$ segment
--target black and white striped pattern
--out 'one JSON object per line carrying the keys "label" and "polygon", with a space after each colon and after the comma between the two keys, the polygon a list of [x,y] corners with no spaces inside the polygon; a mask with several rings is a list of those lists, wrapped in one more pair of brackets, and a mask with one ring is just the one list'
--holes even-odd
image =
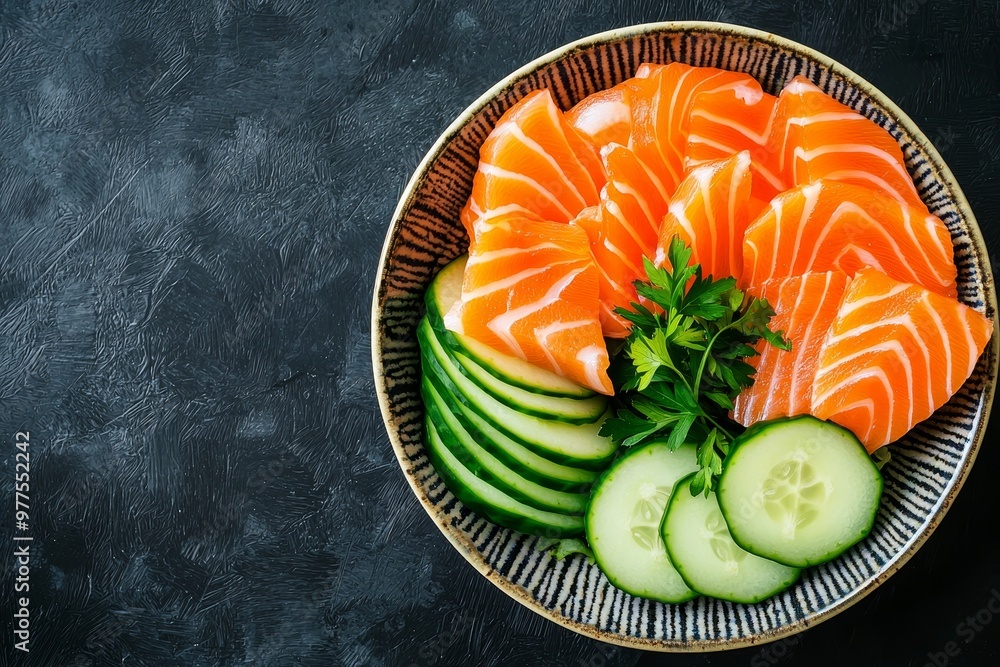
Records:
{"label": "black and white striped pattern", "polygon": [[414,329],[422,313],[422,293],[439,268],[467,249],[458,214],[470,192],[481,143],[503,111],[532,90],[547,86],[564,109],[586,95],[629,78],[641,62],[681,62],[748,72],[774,94],[794,75],[804,74],[826,92],[886,128],[898,140],[922,198],[947,225],[955,245],[959,299],[996,320],[996,298],[984,243],[966,200],[937,153],[910,120],[868,84],[838,64],[802,46],[755,31],[721,24],[672,23],[640,26],[594,36],[544,56],[506,79],[466,110],[433,147],[407,187],[388,233],[377,281],[373,307],[373,361],[384,419],[403,471],[427,511],[467,559],[507,593],[534,610],[574,630],[609,642],[661,650],[702,650],[771,640],[814,624],[860,599],[905,562],[933,530],[964,480],[983,435],[997,377],[997,336],[990,344],[969,381],[950,402],[893,447],[881,509],[870,537],[836,561],[807,570],[792,589],[758,605],[741,605],[700,598],[681,605],[666,605],[632,597],[614,588],[596,567],[577,555],[558,562],[536,549],[538,539],[503,529],[479,518],[448,493],[426,457],[422,441],[419,356]]}

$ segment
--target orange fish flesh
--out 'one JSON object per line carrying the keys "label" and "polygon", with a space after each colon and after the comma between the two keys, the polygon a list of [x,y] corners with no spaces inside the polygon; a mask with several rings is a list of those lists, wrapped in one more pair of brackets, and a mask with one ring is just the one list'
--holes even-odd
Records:
{"label": "orange fish flesh", "polygon": [[812,397],[812,414],[819,418],[833,421],[853,431],[870,452],[896,440],[947,402],[970,376],[993,331],[993,323],[974,309],[915,284],[901,282],[869,267],[858,272],[845,293],[841,306],[820,352]]}
{"label": "orange fish flesh", "polygon": [[754,346],[759,355],[746,360],[756,368],[754,383],[739,394],[734,403],[733,419],[746,427],[759,421],[811,413],[812,388],[820,351],[829,329],[838,312],[843,295],[851,279],[844,272],[811,273],[766,281],[752,290],[754,295],[768,300],[776,314],[769,323],[772,330],[783,332],[792,347],[787,352],[762,340]]}
{"label": "orange fish flesh", "polygon": [[598,269],[594,263],[586,233],[576,226],[530,218],[522,215],[508,214],[492,218],[489,226],[481,226],[475,243],[471,245],[463,283],[462,297],[444,317],[448,329],[471,337],[496,349],[552,371],[609,396],[613,390],[607,371],[609,360],[600,325]]}
{"label": "orange fish flesh", "polygon": [[747,227],[744,239],[742,285],[753,286],[773,278],[797,275],[812,271],[841,270],[851,275],[868,265],[899,280],[916,283],[945,296],[954,297],[956,293],[955,279],[957,274],[950,235],[943,222],[935,216],[868,188],[834,181],[820,180],[779,194],[758,218]]}

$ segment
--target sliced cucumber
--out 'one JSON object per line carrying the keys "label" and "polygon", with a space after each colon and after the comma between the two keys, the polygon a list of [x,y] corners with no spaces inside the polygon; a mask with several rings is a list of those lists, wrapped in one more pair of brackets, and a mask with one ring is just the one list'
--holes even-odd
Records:
{"label": "sliced cucumber", "polygon": [[799,570],[752,554],[739,547],[733,540],[714,493],[693,495],[689,489],[693,474],[676,482],[661,525],[661,534],[671,561],[687,585],[698,593],[733,602],[752,604],[768,598],[790,586],[799,577]]}
{"label": "sliced cucumber", "polygon": [[592,390],[545,369],[540,368],[519,358],[504,354],[471,338],[446,330],[442,318],[461,297],[462,287],[467,257],[463,255],[454,260],[442,269],[428,288],[425,297],[428,317],[443,343],[452,349],[460,351],[486,371],[502,382],[539,394],[560,397],[588,399],[597,395]]}
{"label": "sliced cucumber", "polygon": [[676,481],[699,469],[695,446],[685,444],[672,452],[664,442],[654,442],[631,450],[616,460],[594,486],[586,516],[586,534],[599,567],[615,586],[631,594],[668,603],[677,603],[693,598],[696,594],[684,581],[672,564],[663,545],[659,529],[663,512]]}
{"label": "sliced cucumber", "polygon": [[581,493],[585,492],[589,494],[590,487],[599,475],[596,471],[561,465],[539,455],[497,429],[460,401],[455,400],[437,385],[437,376],[429,371],[425,377],[434,386],[444,405],[474,439],[500,460],[526,478],[553,489]]}
{"label": "sliced cucumber", "polygon": [[728,456],[718,485],[718,500],[734,541],[747,551],[792,567],[804,567],[828,561],[863,539],[871,530],[884,486],[881,474],[858,439],[849,431],[837,425],[807,416],[758,423],[736,439]]}
{"label": "sliced cucumber", "polygon": [[461,373],[434,334],[428,320],[424,318],[417,331],[424,363],[425,372],[434,374],[441,388],[491,423],[494,427],[541,455],[560,464],[574,465],[593,470],[601,470],[615,453],[616,448],[609,438],[598,435],[603,419],[589,424],[570,424],[553,419],[545,419],[520,413],[499,402]]}
{"label": "sliced cucumber", "polygon": [[568,537],[580,535],[583,531],[583,517],[544,511],[519,502],[476,476],[464,466],[444,444],[429,418],[425,418],[425,441],[429,458],[448,489],[462,502],[485,518],[507,528],[531,534],[554,537]]}
{"label": "sliced cucumber", "polygon": [[503,381],[462,351],[451,350],[453,360],[457,361],[458,368],[468,377],[502,403],[524,414],[557,419],[570,423],[590,423],[600,418],[607,410],[609,401],[604,395],[595,395],[589,398],[569,398],[540,394]]}
{"label": "sliced cucumber", "polygon": [[520,502],[545,510],[570,514],[583,515],[587,502],[587,496],[579,493],[568,493],[547,488],[523,477],[494,456],[478,443],[444,405],[443,401],[429,381],[425,379],[421,386],[425,408],[441,439],[454,455],[469,471]]}

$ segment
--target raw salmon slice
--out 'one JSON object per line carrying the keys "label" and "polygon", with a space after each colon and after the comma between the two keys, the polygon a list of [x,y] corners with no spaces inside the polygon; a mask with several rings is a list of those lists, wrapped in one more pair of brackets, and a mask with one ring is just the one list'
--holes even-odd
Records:
{"label": "raw salmon slice", "polygon": [[752,101],[761,99],[763,92],[758,82],[749,75],[706,67],[694,67],[678,63],[672,63],[666,66],[650,65],[645,70],[646,78],[634,80],[635,85],[627,90],[626,97],[631,111],[632,131],[628,145],[656,178],[661,195],[668,199],[673,193],[685,174],[685,152],[688,136],[692,103],[700,94],[733,91],[740,98]]}
{"label": "raw salmon slice", "polygon": [[764,93],[757,97],[743,95],[744,89],[726,89],[701,93],[693,101],[686,147],[685,167],[690,169],[712,161],[726,158],[745,150],[750,152],[752,178],[750,218],[754,219],[774,196],[787,189],[788,185],[782,177],[777,162],[767,149],[776,109],[777,97]]}
{"label": "raw salmon slice", "polygon": [[473,181],[472,194],[460,216],[473,243],[477,237],[477,222],[488,221],[491,216],[509,213],[533,214],[545,220],[568,222],[584,208],[598,202],[600,190],[604,183],[603,168],[596,150],[570,126],[554,102],[549,91],[544,89],[531,93],[512,107],[502,116],[481,147],[479,165]]}
{"label": "raw salmon slice", "polygon": [[864,269],[858,272],[845,293],[843,302],[820,352],[812,399],[812,414],[822,419],[829,419],[851,430],[862,440],[869,452],[898,439],[916,424],[928,418],[952,396],[970,376],[992,333],[993,323],[974,309],[915,284],[900,282],[874,269]]}
{"label": "raw salmon slice", "polygon": [[630,254],[635,254],[628,248],[622,249],[615,245],[605,227],[604,209],[600,204],[583,210],[571,224],[583,230],[587,235],[593,259],[598,270],[599,292],[599,319],[604,337],[612,338],[624,338],[629,335],[630,329],[626,321],[614,312],[615,307],[628,307],[630,302],[638,299],[635,290],[629,277],[639,275]]}
{"label": "raw salmon slice", "polygon": [[672,239],[677,235],[692,248],[692,262],[701,264],[702,275],[711,275],[717,278],[741,275],[743,262],[742,242],[748,221],[748,209],[751,186],[750,165],[751,159],[748,151],[743,151],[731,157],[707,163],[692,170],[680,184],[670,203],[660,231],[655,260],[656,265],[662,265]]}
{"label": "raw salmon slice", "polygon": [[566,120],[583,136],[599,149],[613,143],[627,145],[631,132],[631,110],[626,95],[629,89],[636,86],[636,80],[648,77],[655,66],[643,64],[636,71],[635,76],[611,88],[599,91],[587,96],[566,113]]}
{"label": "raw salmon slice", "polygon": [[744,427],[764,420],[810,413],[812,392],[820,350],[838,310],[845,291],[851,279],[843,272],[819,272],[768,281],[751,290],[755,296],[766,298],[776,313],[769,323],[772,330],[783,331],[792,348],[786,352],[762,340],[754,346],[760,356],[747,358],[748,362],[756,368],[755,382],[736,397],[733,418]]}
{"label": "raw salmon slice", "polygon": [[598,272],[591,255],[587,235],[579,227],[513,214],[493,217],[488,225],[481,226],[475,243],[471,246],[463,284],[462,297],[445,317],[446,328],[471,337],[493,348],[555,372],[604,394],[612,395],[613,390],[607,371],[609,360],[600,325]]}
{"label": "raw salmon slice", "polygon": [[643,258],[654,256],[661,222],[667,210],[667,200],[662,196],[651,175],[630,149],[617,144],[611,144],[602,150],[608,182],[601,194],[601,204],[594,209],[587,209],[577,218],[577,222],[589,235],[593,255],[600,270],[601,320],[605,336],[618,338],[627,336],[631,329],[623,319],[613,312],[616,307],[629,308],[630,304],[638,299],[632,282],[644,277]]}
{"label": "raw salmon slice", "polygon": [[797,76],[780,93],[773,132],[768,148],[777,158],[780,170],[793,186],[824,179],[845,182],[872,188],[914,208],[927,211],[908,172],[898,143],[888,132],[867,118],[835,100],[802,76]]}
{"label": "raw salmon slice", "polygon": [[631,130],[631,113],[626,98],[626,89],[632,85],[632,80],[628,80],[616,86],[591,94],[585,98],[566,113],[565,118],[576,130],[598,148],[614,143],[627,145]]}
{"label": "raw salmon slice", "polygon": [[821,180],[790,190],[777,196],[766,210],[746,229],[743,252],[743,285],[756,285],[772,278],[797,275],[812,271],[839,270],[851,275],[865,266],[871,266],[898,280],[917,283],[939,294],[952,297],[956,295],[955,281],[957,273],[950,236],[943,222],[933,215],[868,188],[834,181]]}

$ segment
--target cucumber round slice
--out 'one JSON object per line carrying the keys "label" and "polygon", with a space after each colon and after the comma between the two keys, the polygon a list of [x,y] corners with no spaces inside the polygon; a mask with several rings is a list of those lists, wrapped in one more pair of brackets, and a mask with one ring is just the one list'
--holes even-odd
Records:
{"label": "cucumber round slice", "polygon": [[792,567],[806,567],[831,560],[868,535],[878,509],[883,487],[881,474],[858,439],[846,428],[808,416],[757,423],[736,439],[726,460],[717,491],[719,503],[735,542],[747,551]]}
{"label": "cucumber round slice", "polygon": [[714,493],[692,496],[690,488],[693,474],[677,482],[667,506],[660,529],[670,560],[688,586],[701,594],[733,602],[752,604],[768,598],[785,589],[797,580],[800,570],[748,553],[733,541]]}
{"label": "cucumber round slice", "polygon": [[559,464],[541,456],[501,432],[460,401],[452,400],[451,396],[438,385],[435,374],[428,372],[424,377],[435,389],[442,400],[444,405],[474,439],[496,457],[521,475],[542,485],[558,490],[589,494],[589,489],[598,476],[599,472]]}
{"label": "cucumber round slice", "polygon": [[695,446],[686,444],[673,451],[663,442],[655,442],[639,447],[635,447],[616,460],[594,486],[586,516],[586,533],[598,565],[614,586],[633,595],[669,603],[679,603],[695,597],[696,593],[688,587],[672,564],[664,547],[659,529],[664,509],[677,480],[699,469]]}
{"label": "cucumber round slice", "polygon": [[441,341],[451,349],[462,352],[491,375],[503,382],[537,394],[560,397],[588,399],[597,395],[594,391],[550,371],[538,367],[519,358],[504,354],[474,339],[447,330],[444,326],[443,317],[459,299],[461,295],[467,256],[463,255],[455,259],[441,270],[426,291],[425,300],[428,316]]}
{"label": "cucumber round slice", "polygon": [[469,471],[519,501],[540,509],[570,514],[583,515],[587,502],[587,496],[579,493],[568,493],[547,488],[525,478],[498,459],[477,443],[445,406],[432,385],[425,379],[421,387],[427,414],[444,443]]}
{"label": "cucumber round slice", "polygon": [[493,426],[539,454],[556,462],[596,470],[602,469],[615,453],[616,448],[610,439],[599,434],[603,419],[587,424],[570,424],[554,419],[547,419],[523,414],[499,402],[462,374],[437,339],[425,317],[417,331],[425,372],[435,374],[442,389],[490,422]]}
{"label": "cucumber round slice", "polygon": [[485,518],[502,526],[525,533],[551,537],[571,537],[583,534],[583,518],[541,510],[521,503],[474,475],[445,446],[430,419],[425,417],[425,442],[430,460],[447,487],[460,501]]}
{"label": "cucumber round slice", "polygon": [[559,397],[536,393],[508,383],[493,375],[468,355],[460,351],[450,350],[460,371],[499,401],[522,413],[547,418],[555,418],[568,423],[591,423],[600,418],[608,408],[608,398],[602,395],[595,395],[589,398],[575,398]]}

